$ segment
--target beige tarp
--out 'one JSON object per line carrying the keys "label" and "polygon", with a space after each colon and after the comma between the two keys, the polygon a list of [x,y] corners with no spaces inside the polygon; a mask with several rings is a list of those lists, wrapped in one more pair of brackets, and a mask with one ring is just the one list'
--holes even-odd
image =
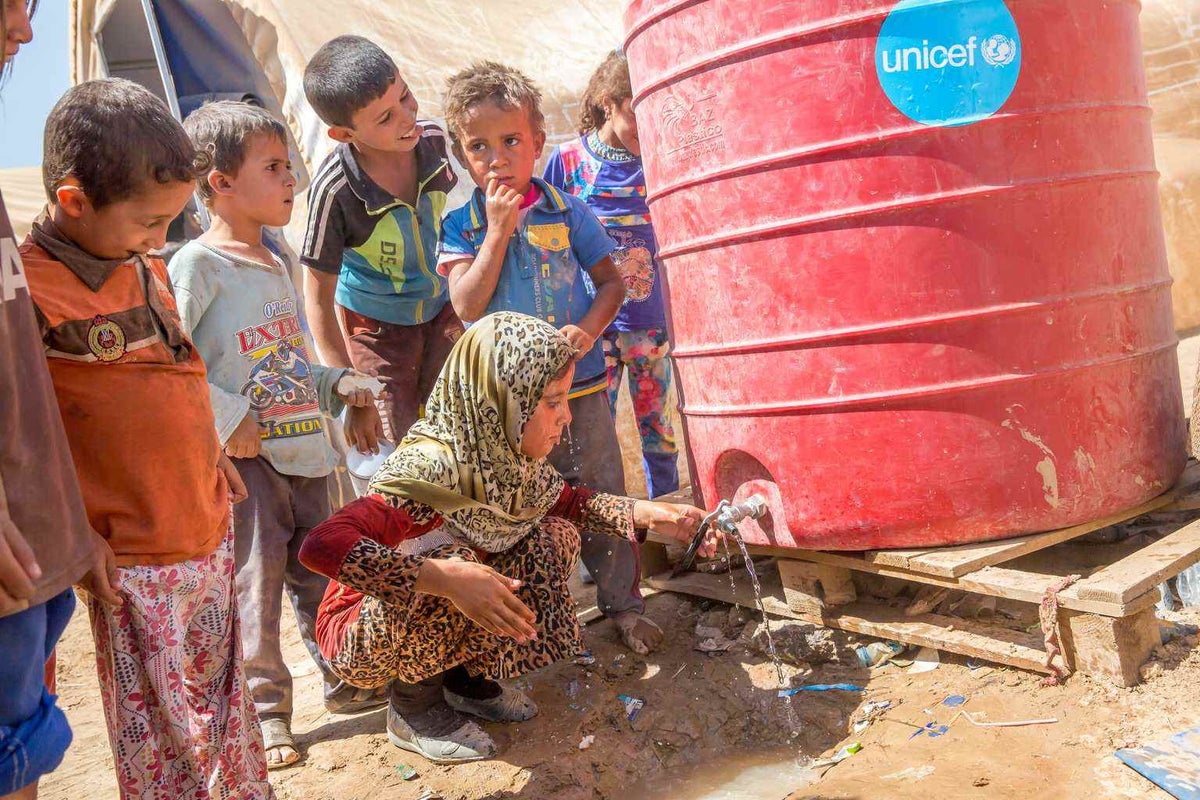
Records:
{"label": "beige tarp", "polygon": [[[621,43],[620,0],[522,0],[518,2],[452,0],[224,0],[267,76],[309,168],[326,155],[330,146],[323,127],[303,98],[302,77],[305,64],[320,45],[337,35],[352,33],[371,37],[391,54],[421,104],[421,115],[441,118],[441,97],[446,77],[475,60],[492,59],[519,67],[535,79],[544,95],[547,122],[552,141],[565,138],[573,132],[580,93],[604,54]],[[77,82],[105,74],[94,36],[115,4],[113,0],[71,0],[72,78]]]}
{"label": "beige tarp", "polygon": [[1183,330],[1200,326],[1200,0],[1143,0],[1142,26],[1146,73],[1153,116],[1156,159],[1160,175],[1160,198],[1166,235],[1169,266],[1175,281],[1172,292],[1176,329]]}
{"label": "beige tarp", "polygon": [[21,167],[15,168],[0,169],[0,188],[8,214],[13,226],[16,239],[20,242],[29,231],[32,223],[46,205],[46,200],[40,167]]}

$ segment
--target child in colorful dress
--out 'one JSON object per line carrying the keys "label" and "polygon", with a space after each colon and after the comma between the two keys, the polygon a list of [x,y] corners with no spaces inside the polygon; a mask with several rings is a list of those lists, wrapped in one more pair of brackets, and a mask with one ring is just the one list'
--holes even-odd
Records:
{"label": "child in colorful dress", "polygon": [[[547,459],[572,419],[567,400],[573,378],[576,350],[563,333],[549,323],[521,314],[502,311],[477,320],[453,349],[429,398],[426,417],[415,424],[375,477],[368,494],[342,508],[309,535],[299,555],[303,563],[333,580],[321,605],[317,626],[322,653],[344,681],[366,688],[391,685],[387,730],[391,743],[440,764],[485,759],[497,752],[491,737],[465,714],[500,723],[525,721],[538,713],[534,702],[516,688],[499,684],[577,654],[580,630],[567,582],[578,560],[581,528],[587,527],[616,544],[644,539],[646,529],[690,542],[704,513],[691,506],[641,501],[568,485]],[[700,550],[711,555],[719,541],[712,531]]]}
{"label": "child in colorful dress", "polygon": [[663,292],[658,276],[657,245],[651,222],[636,122],[631,106],[632,92],[627,61],[622,53],[613,50],[591,77],[582,104],[579,139],[556,147],[546,161],[544,180],[580,198],[591,208],[619,247],[612,257],[627,286],[626,299],[616,317],[603,334],[611,406],[615,411],[624,372],[628,373],[629,389],[638,425],[649,498],[678,490],[677,448],[670,410],[665,406],[672,378]]}

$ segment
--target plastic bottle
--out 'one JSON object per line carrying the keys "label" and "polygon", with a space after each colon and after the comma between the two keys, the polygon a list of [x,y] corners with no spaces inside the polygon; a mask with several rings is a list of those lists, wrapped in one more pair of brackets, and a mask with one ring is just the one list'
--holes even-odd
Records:
{"label": "plastic bottle", "polygon": [[1159,585],[1160,599],[1157,604],[1157,608],[1161,611],[1173,612],[1177,610],[1178,602],[1171,589],[1169,581],[1164,581]]}
{"label": "plastic bottle", "polygon": [[877,666],[887,662],[907,649],[905,645],[892,641],[880,641],[856,648],[856,654],[861,664],[865,667]]}
{"label": "plastic bottle", "polygon": [[1183,608],[1191,607],[1200,605],[1200,564],[1193,566],[1179,574],[1176,580],[1176,593]]}

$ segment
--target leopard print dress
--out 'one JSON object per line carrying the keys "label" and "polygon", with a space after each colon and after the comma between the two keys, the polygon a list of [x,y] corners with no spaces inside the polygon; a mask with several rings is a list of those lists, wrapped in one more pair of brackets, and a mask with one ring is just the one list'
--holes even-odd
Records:
{"label": "leopard print dress", "polygon": [[[397,679],[415,683],[461,663],[473,674],[499,679],[522,675],[574,654],[579,648],[579,630],[567,582],[579,556],[579,527],[632,540],[634,500],[567,488],[561,476],[543,459],[534,459],[520,452],[521,435],[549,383],[565,369],[576,352],[562,334],[543,320],[503,311],[481,319],[456,343],[426,403],[426,413],[372,480],[370,491],[428,532],[396,549],[363,536],[344,557],[336,581],[364,593],[355,617],[344,629],[330,667],[347,683],[370,689]],[[536,615],[537,638],[526,644],[490,634],[461,614],[449,600],[414,591],[421,563],[427,558],[484,561],[503,575],[523,581],[515,595]],[[572,519],[546,515],[574,491],[583,502],[570,504]]]}

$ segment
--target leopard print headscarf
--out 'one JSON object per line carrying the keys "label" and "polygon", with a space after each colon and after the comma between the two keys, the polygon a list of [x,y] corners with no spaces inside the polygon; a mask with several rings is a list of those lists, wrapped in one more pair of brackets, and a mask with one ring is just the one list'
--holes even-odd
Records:
{"label": "leopard print headscarf", "polygon": [[413,425],[405,439],[372,479],[370,490],[397,500],[406,499],[426,504],[441,513],[451,534],[486,552],[502,552],[529,534],[562,493],[563,479],[545,459],[533,459],[520,452],[521,431],[540,401],[548,383],[575,356],[575,349],[557,329],[540,319],[512,312],[499,312],[477,321],[453,347],[426,404],[426,416]]}

